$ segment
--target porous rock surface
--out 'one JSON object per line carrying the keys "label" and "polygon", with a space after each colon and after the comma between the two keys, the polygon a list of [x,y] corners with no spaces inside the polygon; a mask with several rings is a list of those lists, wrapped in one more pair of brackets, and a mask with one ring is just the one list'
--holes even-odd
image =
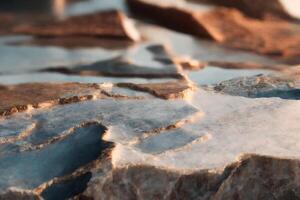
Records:
{"label": "porous rock surface", "polygon": [[270,76],[255,76],[253,77],[245,77],[228,80],[220,83],[214,86],[214,90],[224,93],[241,96],[257,98],[260,97],[278,97],[286,99],[300,99],[300,82],[297,80],[293,80],[282,77]]}

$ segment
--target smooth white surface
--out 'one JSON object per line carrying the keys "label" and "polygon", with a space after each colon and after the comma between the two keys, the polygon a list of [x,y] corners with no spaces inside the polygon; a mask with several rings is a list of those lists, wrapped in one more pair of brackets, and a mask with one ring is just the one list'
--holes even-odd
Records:
{"label": "smooth white surface", "polygon": [[300,18],[300,1],[298,0],[280,0],[287,11],[288,13],[295,17]]}
{"label": "smooth white surface", "polygon": [[[224,95],[198,90],[191,100],[192,105],[196,106],[205,115],[194,123],[186,125],[181,128],[187,133],[198,136],[197,138],[190,142],[186,143],[182,146],[178,146],[178,142],[174,144],[174,149],[168,147],[167,151],[156,154],[155,151],[155,143],[152,144],[153,151],[149,145],[146,150],[154,153],[145,153],[144,146],[131,146],[120,144],[117,145],[112,154],[113,163],[115,167],[125,166],[129,164],[144,164],[177,170],[219,169],[233,162],[243,154],[250,153],[280,157],[289,157],[300,158],[300,122],[300,101],[286,100],[282,100],[278,98],[252,99]],[[169,134],[169,139],[163,139],[155,140],[159,143],[163,142],[172,143],[172,134]],[[161,136],[157,133],[153,138]],[[152,142],[155,142],[154,138]]]}

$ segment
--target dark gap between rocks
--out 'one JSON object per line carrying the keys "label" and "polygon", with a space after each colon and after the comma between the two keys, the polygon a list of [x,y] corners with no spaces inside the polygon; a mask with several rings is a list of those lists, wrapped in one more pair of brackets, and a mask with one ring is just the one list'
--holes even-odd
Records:
{"label": "dark gap between rocks", "polygon": [[64,176],[70,174],[79,168],[97,159],[106,152],[110,148],[112,147],[112,143],[103,141],[101,138],[107,129],[99,123],[91,123],[86,126],[76,129],[73,134],[62,140],[46,146],[44,148],[34,151],[28,151],[5,155],[0,158],[1,179],[0,180],[0,190],[5,190],[11,186],[27,189],[33,189],[44,183],[49,181],[54,178]]}
{"label": "dark gap between rocks", "polygon": [[293,89],[289,90],[275,90],[264,92],[257,93],[255,97],[258,98],[263,98],[274,97],[278,97],[283,99],[300,100],[300,89]]}
{"label": "dark gap between rocks", "polygon": [[77,195],[83,192],[87,187],[87,185],[90,180],[92,176],[92,172],[88,172],[84,174],[71,180],[65,181],[65,182],[53,185],[45,190],[41,195],[45,200],[61,200],[68,199]]}

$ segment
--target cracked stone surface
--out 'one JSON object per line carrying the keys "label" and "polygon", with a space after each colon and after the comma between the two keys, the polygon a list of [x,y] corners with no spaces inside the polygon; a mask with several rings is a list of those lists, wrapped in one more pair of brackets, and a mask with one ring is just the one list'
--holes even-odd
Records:
{"label": "cracked stone surface", "polygon": [[[299,156],[296,149],[299,148],[297,132],[299,128],[298,121],[300,117],[298,113],[299,105],[299,101],[295,100],[285,100],[276,98],[252,99],[219,94],[208,91],[200,90],[194,94],[191,101],[204,115],[191,120],[191,123],[181,126],[180,129],[171,130],[174,134],[171,134],[168,130],[148,137],[134,148],[123,145],[117,145],[114,150],[117,155],[113,161],[114,165],[141,164],[152,165],[160,167],[187,170],[221,168],[235,161],[241,154],[250,153],[263,155],[298,158]],[[171,145],[167,142],[173,139],[173,135],[179,136],[181,143],[174,142],[174,148],[163,146],[165,145]],[[156,148],[168,149],[156,155]],[[146,152],[155,152],[153,153],[144,153],[143,147]],[[184,162],[177,162],[181,160]]]}
{"label": "cracked stone surface", "polygon": [[[79,128],[70,136],[45,147],[35,151],[31,150],[16,152],[12,154],[6,153],[1,153],[1,167],[3,174],[0,185],[2,191],[10,187],[17,187],[25,189],[33,189],[41,184],[50,180],[55,177],[63,176],[72,172],[76,169],[87,164],[96,159],[105,149],[109,148],[109,144],[105,142],[101,141],[100,135],[104,133],[103,126],[93,125],[93,124],[84,128]],[[46,160],[42,161],[46,156]],[[5,148],[10,148],[9,145]]]}
{"label": "cracked stone surface", "polygon": [[[34,110],[29,113],[20,113],[10,117],[7,117],[1,121],[1,169],[9,170],[5,174],[1,180],[1,191],[5,191],[11,187],[16,187],[28,190],[32,190],[46,198],[58,195],[50,191],[59,190],[59,187],[71,187],[55,185],[51,188],[53,184],[51,178],[55,182],[53,178],[67,175],[77,170],[86,170],[81,168],[85,165],[95,160],[102,155],[106,148],[110,147],[109,143],[101,140],[101,132],[106,135],[103,138],[110,141],[118,141],[125,144],[145,135],[155,132],[181,122],[184,118],[197,112],[197,109],[181,100],[177,100],[173,102],[167,102],[166,100],[152,99],[131,99],[133,100],[115,98],[115,100],[91,100],[80,103],[57,106],[53,108],[41,109]],[[154,114],[163,111],[157,116],[145,115],[142,118],[141,114],[151,109]],[[65,118],[64,113],[72,113],[72,117]],[[38,162],[47,156],[42,165]],[[31,124],[35,124],[29,131],[27,127]],[[52,166],[51,171],[45,166]],[[22,174],[22,169],[28,172]],[[72,161],[72,156],[77,159]],[[109,127],[105,133],[105,127]],[[72,180],[69,184],[75,184]],[[66,180],[75,178],[73,176]],[[78,187],[83,187],[80,183]],[[61,184],[65,184],[63,180]]]}
{"label": "cracked stone surface", "polygon": [[[196,0],[113,0],[109,1],[87,0],[30,0],[25,4],[19,0],[2,0],[0,6],[0,200],[151,200],[155,199],[170,200],[213,200],[300,199],[300,94],[298,46],[298,35],[297,2],[289,0],[259,1],[254,3],[247,0],[240,1]],[[12,35],[12,30],[24,31],[27,35]]]}

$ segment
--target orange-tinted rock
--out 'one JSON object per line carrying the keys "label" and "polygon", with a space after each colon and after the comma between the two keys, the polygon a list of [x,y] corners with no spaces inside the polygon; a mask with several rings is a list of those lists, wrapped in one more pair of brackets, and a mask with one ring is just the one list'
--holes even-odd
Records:
{"label": "orange-tinted rock", "polygon": [[208,38],[213,39],[211,35],[201,24],[193,12],[170,5],[171,6],[165,5],[161,5],[157,3],[153,3],[148,0],[127,0],[130,9],[133,13],[150,18],[155,21],[162,25],[175,30],[185,33],[191,34],[200,37]]}
{"label": "orange-tinted rock", "polygon": [[14,30],[15,33],[35,35],[36,36],[54,37],[77,36],[90,36],[99,37],[114,38],[129,39],[134,41],[139,40],[139,34],[130,20],[122,13],[118,11],[105,11],[97,13],[79,16],[71,17],[65,20],[61,21],[52,21],[30,25],[26,25],[17,27]]}
{"label": "orange-tinted rock", "polygon": [[229,47],[242,49],[255,51],[259,53],[283,57],[288,56],[288,57],[300,55],[300,30],[298,25],[281,21],[263,21],[251,19],[244,16],[238,11],[233,9],[217,9],[199,16],[199,20],[203,26],[205,26],[215,40]]}
{"label": "orange-tinted rock", "polygon": [[117,84],[118,87],[122,87],[129,88],[135,90],[147,92],[154,95],[154,96],[165,99],[184,98],[187,94],[192,88],[188,83],[188,82],[183,80],[181,81],[161,83],[138,84],[130,83],[121,83]]}
{"label": "orange-tinted rock", "polygon": [[184,6],[180,7],[172,3],[165,5],[144,0],[128,0],[131,10],[136,13],[152,19],[165,26],[181,32],[188,33],[203,38],[209,38],[228,47],[254,51],[258,53],[270,55],[280,59],[287,60],[293,59],[293,63],[299,63],[300,47],[300,26],[286,21],[259,20],[250,18],[243,15],[242,13],[235,9],[223,8],[217,8],[206,11],[197,11],[197,9],[190,9]]}
{"label": "orange-tinted rock", "polygon": [[[36,108],[45,105],[61,104],[65,104],[93,98],[93,94],[97,93],[98,85],[88,84],[69,83],[61,84],[33,83],[29,83],[27,84],[23,84],[12,86],[0,86],[0,116],[5,116],[14,113],[26,110],[31,106]],[[100,94],[99,90],[98,94]]]}

